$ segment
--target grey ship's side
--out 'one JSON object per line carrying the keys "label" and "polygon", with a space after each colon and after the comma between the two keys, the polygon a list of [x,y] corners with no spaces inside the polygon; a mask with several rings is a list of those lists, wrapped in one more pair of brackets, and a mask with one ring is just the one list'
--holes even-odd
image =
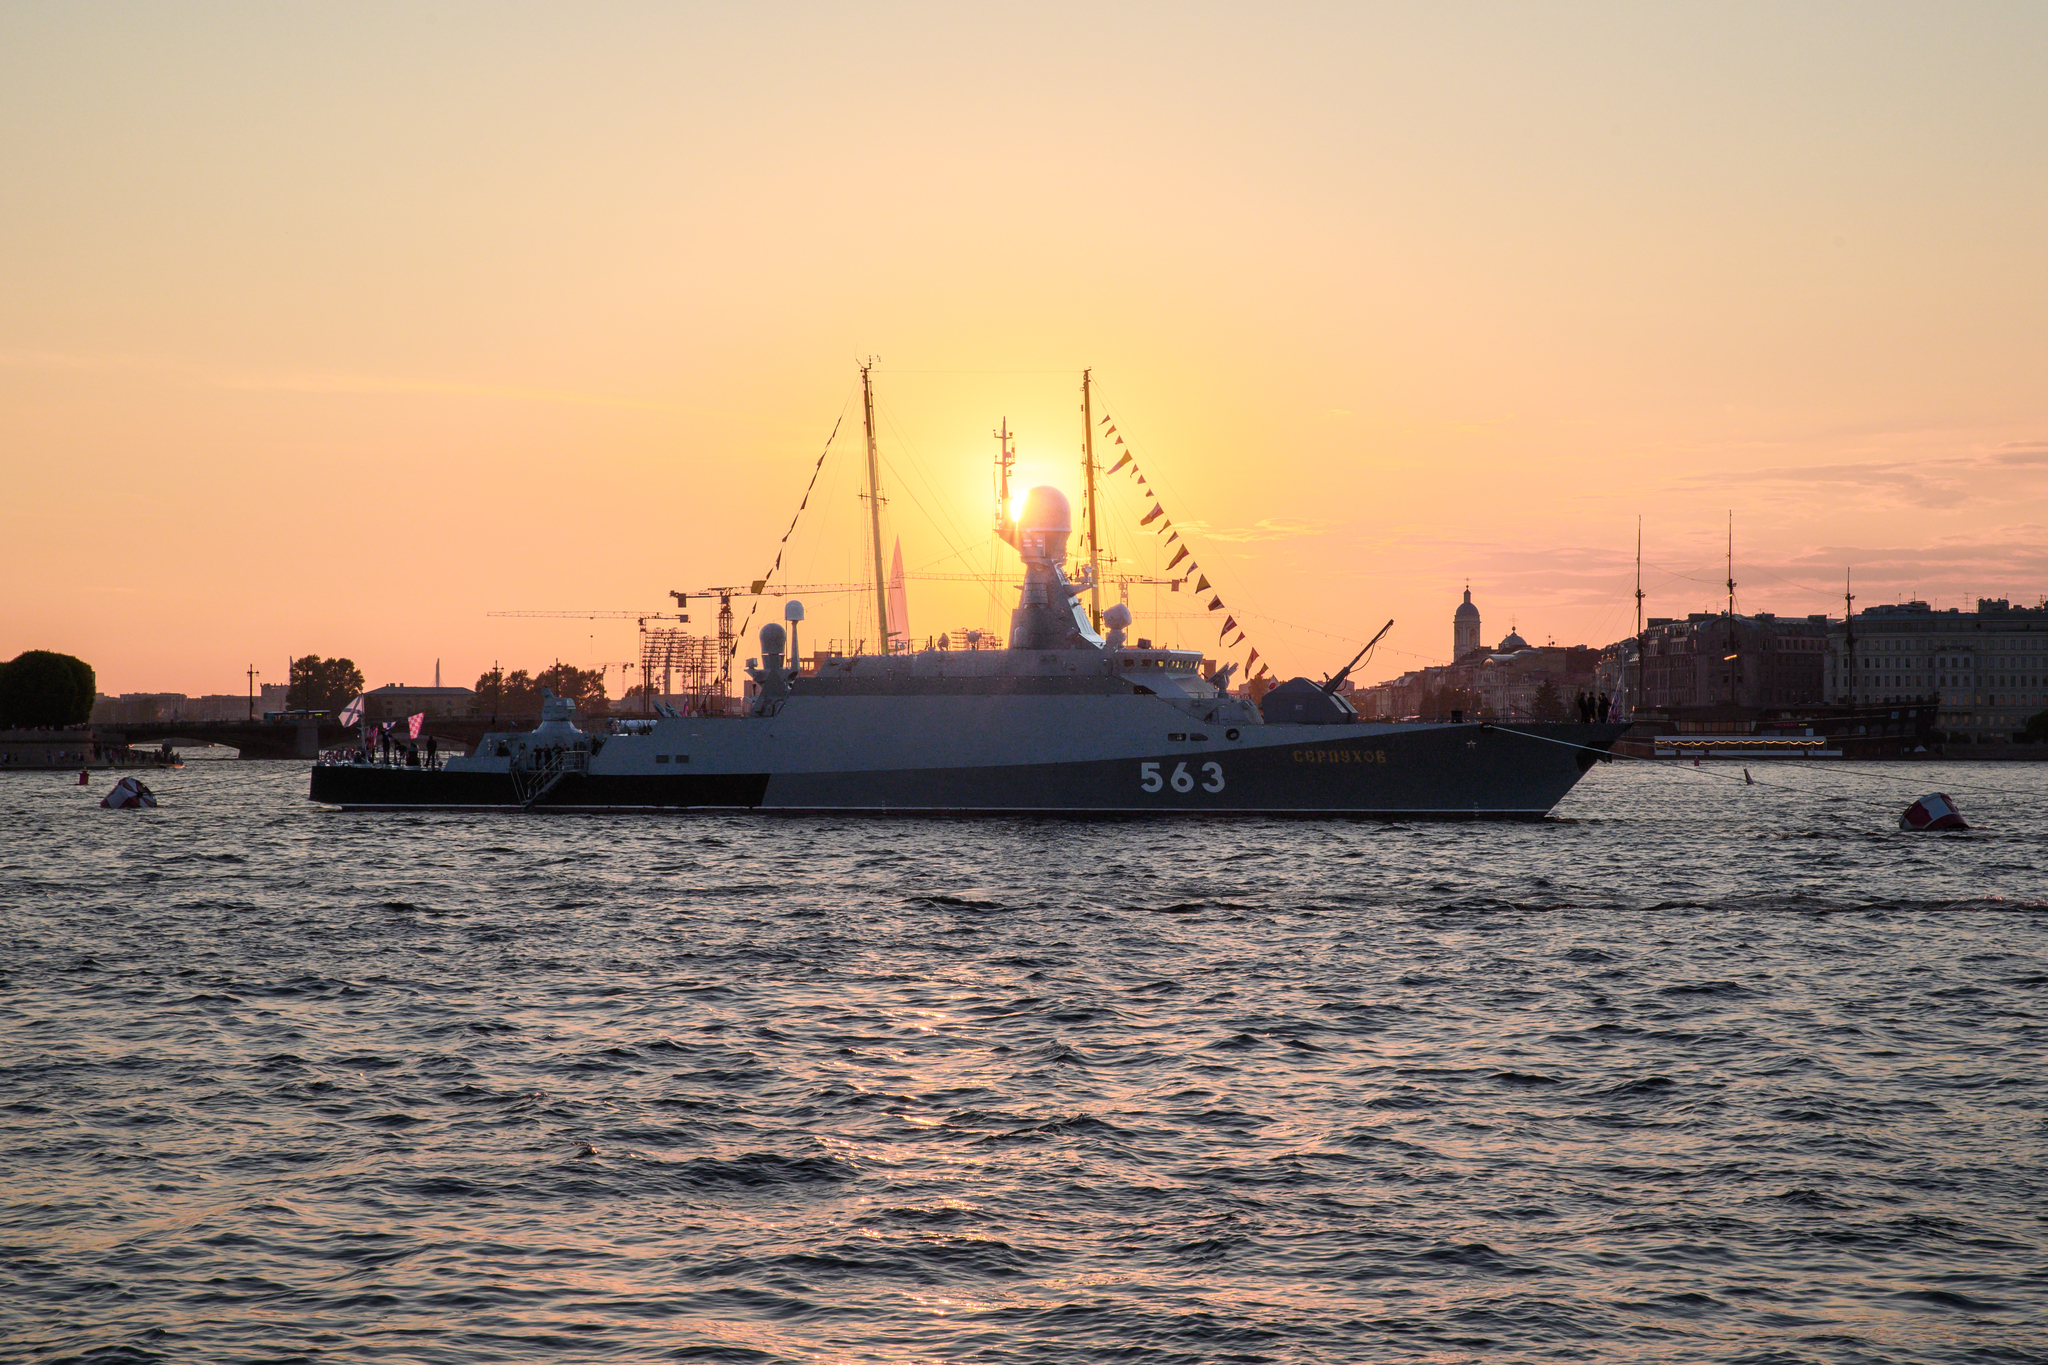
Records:
{"label": "grey ship's side", "polygon": [[1112,611],[1107,637],[1096,633],[1075,597],[1087,588],[1064,575],[1069,508],[1056,489],[1034,488],[1011,536],[1027,569],[1007,649],[842,657],[806,673],[785,664],[788,635],[778,623],[762,628],[757,697],[745,718],[668,716],[586,734],[565,702],[551,700],[536,731],[487,734],[472,754],[434,770],[326,762],[312,771],[311,799],[351,808],[518,808],[573,811],[741,810],[866,813],[1076,813],[1134,815],[1262,815],[1525,819],[1545,816],[1627,727],[1623,725],[1364,723],[1334,689],[1297,678],[1268,693],[1261,708],[1227,694],[1228,671],[1205,679],[1199,652],[1125,646],[1128,612]]}

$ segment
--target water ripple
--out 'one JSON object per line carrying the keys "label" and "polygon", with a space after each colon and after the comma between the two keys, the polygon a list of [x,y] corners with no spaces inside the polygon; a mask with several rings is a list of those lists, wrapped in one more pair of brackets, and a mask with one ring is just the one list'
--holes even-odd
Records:
{"label": "water ripple", "polygon": [[[23,773],[0,780],[0,1114],[0,1357],[81,1361],[379,1359],[1331,1361],[1335,1360],[2042,1361],[2048,1313],[2048,901],[2048,776],[2025,764],[1775,770],[1752,789],[1669,769],[1598,768],[1550,824],[1523,826],[367,816],[311,808],[296,764],[197,763],[162,778],[155,812],[101,812],[79,791]],[[1900,835],[1896,809],[1939,786],[1972,791],[1968,836]]]}

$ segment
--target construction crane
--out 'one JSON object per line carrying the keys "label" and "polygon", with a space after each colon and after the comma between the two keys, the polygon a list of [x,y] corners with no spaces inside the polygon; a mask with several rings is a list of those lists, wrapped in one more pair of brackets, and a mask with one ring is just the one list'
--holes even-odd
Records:
{"label": "construction crane", "polygon": [[[871,583],[780,584],[763,579],[741,584],[712,586],[687,592],[672,589],[669,594],[678,610],[669,612],[616,609],[512,610],[488,612],[488,617],[522,619],[635,620],[641,637],[640,671],[643,691],[651,706],[656,676],[662,679],[662,695],[669,695],[674,673],[681,672],[696,704],[709,708],[713,698],[728,692],[737,643],[732,600],[737,597],[786,597],[798,594],[864,594],[874,589]],[[719,604],[714,657],[711,638],[693,636],[667,623],[687,624],[691,619],[687,609],[691,597],[717,597]],[[912,580],[989,583],[987,574],[932,573],[905,575]],[[708,676],[711,666],[718,670],[715,682]]]}
{"label": "construction crane", "polygon": [[[801,593],[822,594],[871,592],[873,585],[865,583],[781,584],[754,580],[747,584],[703,588],[687,593],[670,593],[682,607],[690,596],[718,597],[759,596],[781,597]],[[688,620],[687,615],[615,609],[513,610],[488,612],[487,616],[496,618],[553,619]],[[905,574],[908,581],[952,581],[985,583],[990,581],[987,574],[918,574]]]}
{"label": "construction crane", "polygon": [[512,618],[602,619],[656,619],[657,613],[623,610],[544,610],[540,611],[499,611],[487,613],[489,617]]}

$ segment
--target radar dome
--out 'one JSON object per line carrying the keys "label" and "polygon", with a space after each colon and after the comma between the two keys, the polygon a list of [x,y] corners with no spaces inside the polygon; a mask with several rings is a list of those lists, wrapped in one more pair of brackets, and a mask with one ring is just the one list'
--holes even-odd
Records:
{"label": "radar dome", "polygon": [[1116,603],[1103,612],[1103,624],[1115,629],[1126,629],[1131,625],[1133,617],[1129,607],[1123,603]]}
{"label": "radar dome", "polygon": [[781,654],[784,650],[787,638],[785,629],[780,623],[770,622],[762,627],[759,633],[760,646],[764,655]]}
{"label": "radar dome", "polygon": [[1067,497],[1054,487],[1041,485],[1033,488],[1027,494],[1018,522],[1020,531],[1063,534],[1071,531],[1071,510]]}

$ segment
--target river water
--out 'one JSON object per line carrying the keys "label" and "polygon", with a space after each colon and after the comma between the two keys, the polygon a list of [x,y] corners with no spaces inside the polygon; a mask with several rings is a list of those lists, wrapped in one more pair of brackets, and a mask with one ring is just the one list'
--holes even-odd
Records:
{"label": "river water", "polygon": [[[1602,766],[1542,825],[346,815],[307,804],[301,765],[199,761],[152,777],[159,810],[109,813],[57,777],[0,779],[0,1350],[6,1360],[1374,1361],[2048,1361],[2048,764],[1759,767]],[[1946,788],[1979,829],[1930,837],[1895,829],[1907,800]]]}

